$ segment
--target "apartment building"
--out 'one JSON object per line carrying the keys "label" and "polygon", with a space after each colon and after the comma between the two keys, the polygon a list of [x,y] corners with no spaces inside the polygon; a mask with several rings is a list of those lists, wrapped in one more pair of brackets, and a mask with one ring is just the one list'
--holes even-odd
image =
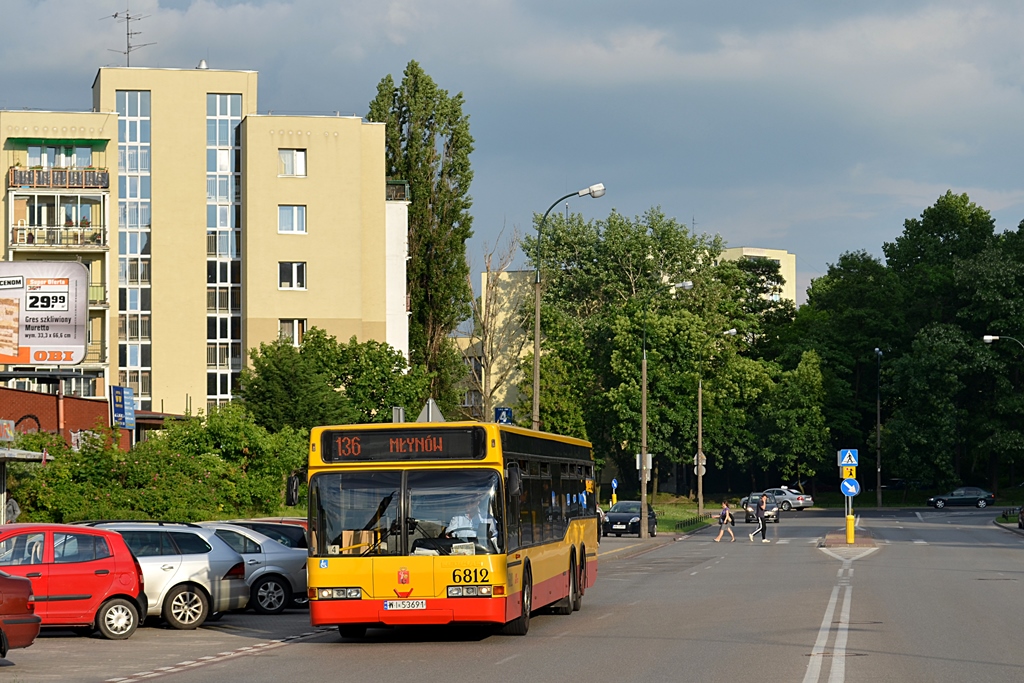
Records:
{"label": "apartment building", "polygon": [[[204,62],[197,69],[101,68],[94,80],[92,112],[0,111],[0,144],[9,173],[3,208],[7,260],[82,260],[90,269],[90,333],[87,360],[75,368],[82,378],[65,380],[66,393],[103,396],[110,384],[133,387],[140,409],[167,412],[198,411],[230,400],[249,349],[284,336],[297,345],[308,328],[316,326],[341,339],[379,339],[408,354],[408,323],[405,284],[408,194],[405,184],[385,181],[384,126],[355,117],[270,115],[258,113],[256,71],[207,69]],[[12,382],[23,389],[32,384],[30,377]]]}
{"label": "apartment building", "polygon": [[795,304],[797,292],[796,277],[796,255],[785,250],[750,247],[736,247],[724,249],[718,261],[726,260],[737,261],[743,259],[768,259],[779,265],[781,274],[785,281],[780,295],[780,299],[788,299]]}

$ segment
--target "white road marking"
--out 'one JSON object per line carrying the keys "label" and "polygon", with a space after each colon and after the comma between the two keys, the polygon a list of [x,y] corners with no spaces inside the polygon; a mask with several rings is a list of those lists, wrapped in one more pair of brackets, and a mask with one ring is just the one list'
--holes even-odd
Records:
{"label": "white road marking", "polygon": [[613,616],[614,613],[607,613],[596,618],[596,619],[600,620]]}
{"label": "white road marking", "polygon": [[845,660],[848,635],[852,586],[845,585],[844,596],[835,642],[833,648],[832,665],[828,683],[844,683],[845,675]]}
{"label": "white road marking", "polygon": [[788,544],[790,541],[790,539],[779,539],[778,541],[777,539],[777,544]]}
{"label": "white road marking", "polygon": [[501,665],[510,661],[520,656],[519,654],[514,654],[496,662],[495,661],[495,665]]}
{"label": "white road marking", "polygon": [[699,572],[691,572],[690,576],[693,576],[697,574]]}
{"label": "white road marking", "polygon": [[919,512],[915,512],[915,514],[919,520],[919,521],[923,522],[925,521],[921,513]]}
{"label": "white road marking", "polygon": [[828,638],[839,591],[838,584],[833,589],[808,663],[803,683],[817,683],[819,678],[823,654]]}
{"label": "white road marking", "polygon": [[913,543],[915,544],[919,544],[926,545],[928,544],[925,540],[921,539],[913,539]]}

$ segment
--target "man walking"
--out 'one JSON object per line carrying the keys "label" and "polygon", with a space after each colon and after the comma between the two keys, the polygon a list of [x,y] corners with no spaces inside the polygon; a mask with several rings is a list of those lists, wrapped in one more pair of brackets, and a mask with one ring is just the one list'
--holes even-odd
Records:
{"label": "man walking", "polygon": [[767,495],[762,493],[758,501],[755,506],[755,517],[759,526],[753,533],[749,534],[750,541],[753,542],[756,534],[760,531],[762,539],[762,543],[771,543],[766,537],[766,521],[765,517],[767,505]]}

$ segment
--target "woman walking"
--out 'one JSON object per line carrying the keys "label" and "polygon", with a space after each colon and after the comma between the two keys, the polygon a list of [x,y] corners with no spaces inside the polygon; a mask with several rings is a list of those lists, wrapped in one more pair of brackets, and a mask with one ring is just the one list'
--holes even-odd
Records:
{"label": "woman walking", "polygon": [[720,530],[718,535],[714,540],[714,542],[720,542],[725,531],[729,532],[731,539],[730,543],[735,541],[735,537],[731,527],[734,523],[734,521],[729,506],[727,502],[723,500],[719,518]]}

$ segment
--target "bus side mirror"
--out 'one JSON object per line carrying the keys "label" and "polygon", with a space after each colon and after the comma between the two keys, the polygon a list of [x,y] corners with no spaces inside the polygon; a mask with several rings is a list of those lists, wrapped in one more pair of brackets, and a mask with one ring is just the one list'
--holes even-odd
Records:
{"label": "bus side mirror", "polygon": [[299,496],[300,478],[296,475],[292,475],[288,477],[286,486],[285,499],[285,504],[288,506],[294,506],[298,504]]}
{"label": "bus side mirror", "polygon": [[515,497],[520,495],[522,485],[520,468],[516,465],[509,465],[507,469],[507,488],[510,497]]}

